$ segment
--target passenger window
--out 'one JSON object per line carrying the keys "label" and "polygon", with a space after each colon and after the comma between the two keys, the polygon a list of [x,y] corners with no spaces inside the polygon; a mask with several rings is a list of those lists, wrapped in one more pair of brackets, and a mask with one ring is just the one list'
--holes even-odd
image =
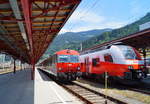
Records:
{"label": "passenger window", "polygon": [[105,54],[104,56],[105,62],[113,62],[112,56],[109,54]]}
{"label": "passenger window", "polygon": [[100,60],[98,59],[100,58],[93,58],[92,60],[92,64],[93,66],[97,66]]}

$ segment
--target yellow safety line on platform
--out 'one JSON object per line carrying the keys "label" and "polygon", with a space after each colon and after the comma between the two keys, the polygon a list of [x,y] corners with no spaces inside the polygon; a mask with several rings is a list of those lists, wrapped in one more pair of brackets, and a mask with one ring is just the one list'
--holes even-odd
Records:
{"label": "yellow safety line on platform", "polygon": [[0,72],[0,76],[2,74],[5,74],[13,72],[13,70],[6,70],[8,71],[4,71]]}

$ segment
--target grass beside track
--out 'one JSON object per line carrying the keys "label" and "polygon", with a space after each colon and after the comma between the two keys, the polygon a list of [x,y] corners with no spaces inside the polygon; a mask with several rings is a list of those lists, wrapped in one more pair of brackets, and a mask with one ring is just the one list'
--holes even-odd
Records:
{"label": "grass beside track", "polygon": [[[115,94],[127,97],[128,98],[134,99],[142,102],[146,104],[150,104],[150,96],[145,94],[140,93],[135,91],[125,90],[123,90],[115,88],[109,88],[109,85],[107,91],[108,92],[110,93],[108,94],[113,94],[111,95]],[[100,84],[85,80],[80,80],[80,79],[76,81],[87,84],[87,87],[91,87],[92,88],[93,87],[97,90],[99,91],[98,87],[99,88],[101,88],[101,91],[105,93],[105,89],[103,84]]]}
{"label": "grass beside track", "polygon": [[143,102],[147,104],[150,104],[150,96],[148,95],[142,94],[138,92],[131,91],[127,90],[119,90],[114,88],[112,89],[108,89],[110,90],[114,93],[115,93],[125,96],[129,98],[135,99]]}

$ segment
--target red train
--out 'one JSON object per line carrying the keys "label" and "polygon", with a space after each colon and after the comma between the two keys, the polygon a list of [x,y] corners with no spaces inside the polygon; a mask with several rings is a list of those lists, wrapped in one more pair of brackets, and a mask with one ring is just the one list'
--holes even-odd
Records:
{"label": "red train", "polygon": [[[123,80],[128,82],[129,80],[132,81],[132,82],[143,78],[145,74],[144,73],[145,69],[144,68],[144,62],[141,58],[140,54],[132,47],[125,45],[109,45],[111,46],[106,46],[94,52],[90,52],[83,53],[80,55],[81,71],[83,76],[96,76],[96,78],[100,78],[105,75],[104,74],[106,71],[110,77],[116,80]],[[101,77],[98,77],[99,76]]]}
{"label": "red train", "polygon": [[71,81],[76,79],[77,78],[77,74],[80,70],[79,55],[79,53],[77,51],[73,50],[65,49],[67,50],[62,50],[57,52],[52,56],[47,59],[40,64],[41,66],[45,66],[42,69],[53,75],[59,80],[67,80]]}

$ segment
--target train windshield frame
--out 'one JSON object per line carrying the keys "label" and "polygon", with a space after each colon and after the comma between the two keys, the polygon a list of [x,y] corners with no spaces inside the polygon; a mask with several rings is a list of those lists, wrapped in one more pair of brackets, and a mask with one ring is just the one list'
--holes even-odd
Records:
{"label": "train windshield frame", "polygon": [[121,51],[122,52],[124,57],[127,59],[139,59],[135,51],[132,47],[128,46],[119,45],[121,46],[117,46]]}
{"label": "train windshield frame", "polygon": [[79,56],[77,55],[59,55],[58,58],[58,63],[65,63],[69,62],[74,63],[78,63],[79,61]]}

